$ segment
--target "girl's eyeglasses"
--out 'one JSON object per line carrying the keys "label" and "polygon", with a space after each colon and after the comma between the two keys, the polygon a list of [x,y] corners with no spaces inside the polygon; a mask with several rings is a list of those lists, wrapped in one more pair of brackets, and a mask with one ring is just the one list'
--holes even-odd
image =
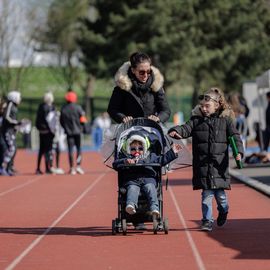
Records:
{"label": "girl's eyeglasses", "polygon": [[203,100],[208,101],[212,100],[216,102],[217,102],[219,101],[213,98],[209,95],[201,95],[197,98],[201,101]]}
{"label": "girl's eyeglasses", "polygon": [[143,147],[132,147],[131,146],[130,151],[138,151],[136,150],[140,151],[143,151]]}
{"label": "girl's eyeglasses", "polygon": [[146,74],[149,76],[151,74],[151,70],[140,70],[138,71],[139,75],[141,75],[142,76]]}

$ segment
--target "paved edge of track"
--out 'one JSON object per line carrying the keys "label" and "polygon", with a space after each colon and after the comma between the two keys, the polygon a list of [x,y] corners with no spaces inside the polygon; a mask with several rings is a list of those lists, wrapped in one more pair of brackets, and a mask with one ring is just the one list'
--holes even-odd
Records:
{"label": "paved edge of track", "polygon": [[33,248],[54,228],[66,215],[67,214],[79,203],[81,199],[83,199],[86,194],[104,177],[107,173],[108,172],[101,174],[96,180],[87,187],[85,191],[83,191],[79,197],[59,216],[46,230],[46,231],[32,242],[26,249],[9,264],[5,269],[6,270],[10,270],[14,269]]}

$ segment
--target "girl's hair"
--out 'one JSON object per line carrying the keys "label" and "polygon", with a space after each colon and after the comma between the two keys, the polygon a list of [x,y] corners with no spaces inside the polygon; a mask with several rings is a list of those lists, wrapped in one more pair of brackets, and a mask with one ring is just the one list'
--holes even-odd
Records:
{"label": "girl's hair", "polygon": [[132,68],[136,68],[140,63],[149,62],[151,65],[151,59],[147,54],[140,52],[136,52],[134,53],[130,56],[130,60],[131,66]]}
{"label": "girl's hair", "polygon": [[216,87],[213,87],[209,89],[205,94],[206,95],[211,95],[209,96],[214,97],[215,100],[217,100],[220,106],[220,110],[230,109],[228,108],[230,107],[229,105],[226,100],[226,99],[222,90]]}

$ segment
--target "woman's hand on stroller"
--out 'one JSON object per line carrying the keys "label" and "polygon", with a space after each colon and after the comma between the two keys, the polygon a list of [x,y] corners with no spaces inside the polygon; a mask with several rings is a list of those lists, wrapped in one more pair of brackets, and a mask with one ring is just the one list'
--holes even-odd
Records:
{"label": "woman's hand on stroller", "polygon": [[122,120],[123,123],[126,123],[134,119],[133,118],[132,116],[125,116]]}
{"label": "woman's hand on stroller", "polygon": [[169,134],[170,137],[177,139],[181,139],[183,138],[179,135],[181,134],[179,134],[175,131],[171,131]]}
{"label": "woman's hand on stroller", "polygon": [[172,148],[174,153],[176,154],[180,152],[182,148],[183,147],[179,144],[177,144],[173,143]]}
{"label": "woman's hand on stroller", "polygon": [[154,121],[158,123],[159,121],[160,123],[160,121],[159,117],[154,115],[151,115],[147,118]]}

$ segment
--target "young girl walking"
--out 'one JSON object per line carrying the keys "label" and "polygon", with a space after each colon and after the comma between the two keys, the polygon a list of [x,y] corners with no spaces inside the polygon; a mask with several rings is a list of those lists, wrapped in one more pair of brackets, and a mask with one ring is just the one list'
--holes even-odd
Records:
{"label": "young girl walking", "polygon": [[236,159],[241,160],[244,152],[242,143],[240,136],[233,123],[234,115],[225,99],[223,92],[217,88],[212,88],[199,97],[199,104],[193,109],[191,118],[184,125],[172,127],[168,132],[171,137],[178,139],[192,137],[193,169],[193,176],[192,181],[194,190],[202,189],[201,208],[202,206],[202,219],[201,230],[206,231],[212,231],[213,224],[214,220],[212,210],[212,201],[214,196],[217,203],[218,214],[217,221],[217,226],[223,226],[226,221],[229,207],[227,196],[225,190],[231,189],[230,183],[229,166],[229,152],[228,154],[229,137],[233,136],[236,142],[239,152]]}

